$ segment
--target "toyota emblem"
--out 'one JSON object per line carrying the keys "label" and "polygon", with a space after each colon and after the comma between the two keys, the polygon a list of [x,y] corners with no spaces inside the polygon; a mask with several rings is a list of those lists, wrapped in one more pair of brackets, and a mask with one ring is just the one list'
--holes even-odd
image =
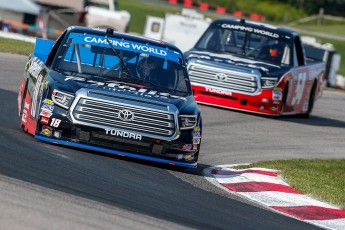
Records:
{"label": "toyota emblem", "polygon": [[226,74],[222,73],[217,73],[216,75],[216,79],[219,81],[225,81],[227,77]]}
{"label": "toyota emblem", "polygon": [[121,120],[126,121],[133,121],[134,117],[134,113],[132,111],[125,109],[124,110],[120,110],[119,113],[119,115],[118,115]]}

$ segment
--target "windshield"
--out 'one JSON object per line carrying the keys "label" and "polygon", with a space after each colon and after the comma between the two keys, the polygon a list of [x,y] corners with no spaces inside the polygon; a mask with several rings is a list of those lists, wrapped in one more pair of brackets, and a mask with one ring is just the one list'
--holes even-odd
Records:
{"label": "windshield", "polygon": [[106,81],[113,80],[145,86],[147,88],[154,88],[158,91],[168,92],[173,95],[183,95],[190,94],[190,87],[188,87],[189,82],[187,77],[185,68],[181,64],[182,55],[178,52],[155,46],[129,41],[101,36],[86,34],[71,33],[64,45],[57,64],[55,70],[69,75],[82,74],[96,75],[105,78]]}
{"label": "windshield", "polygon": [[248,26],[244,26],[235,24],[222,24],[218,25],[215,25],[205,32],[205,33],[198,43],[196,44],[195,48],[215,52],[229,53],[265,62],[268,62],[279,65],[290,65],[291,41],[291,37],[287,36],[283,36],[270,30],[260,29]]}

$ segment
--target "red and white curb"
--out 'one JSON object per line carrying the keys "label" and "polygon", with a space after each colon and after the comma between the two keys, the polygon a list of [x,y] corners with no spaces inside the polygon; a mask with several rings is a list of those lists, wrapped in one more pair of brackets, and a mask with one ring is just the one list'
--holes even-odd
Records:
{"label": "red and white curb", "polygon": [[279,175],[279,171],[265,168],[251,168],[238,170],[233,168],[236,165],[224,165],[207,168],[203,171],[205,178],[213,184],[225,190],[265,206],[273,210],[295,218],[318,226],[323,228],[341,230],[345,229],[345,211],[332,205],[316,200],[309,196],[302,194],[289,186]]}

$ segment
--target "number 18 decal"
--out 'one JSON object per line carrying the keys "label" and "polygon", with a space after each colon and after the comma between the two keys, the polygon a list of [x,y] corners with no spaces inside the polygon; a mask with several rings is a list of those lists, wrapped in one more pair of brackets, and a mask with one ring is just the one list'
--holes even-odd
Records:
{"label": "number 18 decal", "polygon": [[60,127],[59,126],[61,122],[61,120],[60,119],[52,118],[50,125],[50,126],[58,128],[56,127]]}
{"label": "number 18 decal", "polygon": [[303,94],[305,88],[306,78],[306,72],[303,72],[298,74],[297,84],[296,86],[295,95],[292,100],[292,105],[299,104]]}

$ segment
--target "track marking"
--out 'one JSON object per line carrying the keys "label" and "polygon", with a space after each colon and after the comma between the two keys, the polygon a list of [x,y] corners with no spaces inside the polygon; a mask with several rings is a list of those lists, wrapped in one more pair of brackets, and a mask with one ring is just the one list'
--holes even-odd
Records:
{"label": "track marking", "polygon": [[233,168],[235,165],[221,165],[204,169],[203,174],[207,180],[216,186],[226,191],[261,205],[267,207],[273,211],[301,220],[323,228],[340,230],[345,229],[345,210],[343,210],[330,204],[317,200],[309,196],[303,194],[290,187],[279,174],[278,170],[267,169],[263,168],[251,168],[238,170]]}

